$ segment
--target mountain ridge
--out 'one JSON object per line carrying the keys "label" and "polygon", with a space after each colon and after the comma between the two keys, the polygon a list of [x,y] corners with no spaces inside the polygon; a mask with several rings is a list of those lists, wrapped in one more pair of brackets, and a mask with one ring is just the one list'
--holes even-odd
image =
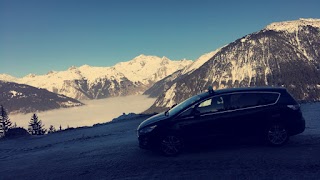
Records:
{"label": "mountain ridge", "polygon": [[[252,33],[240,38],[221,48],[209,59],[198,68],[194,70],[189,74],[184,74],[165,82],[166,86],[164,93],[159,96],[153,106],[147,112],[159,111],[168,108],[172,105],[181,101],[204,90],[213,85],[214,89],[219,89],[237,87],[262,86],[279,86],[286,87],[291,94],[298,100],[311,101],[316,101],[320,100],[320,31],[319,25],[311,26],[316,22],[320,21],[316,19],[306,21],[300,20],[278,23],[275,25],[289,24],[288,30],[284,27],[281,29],[271,30],[267,27],[257,32]],[[164,86],[157,84],[158,88]],[[296,27],[292,28],[294,23]]]}
{"label": "mountain ridge", "polygon": [[84,104],[74,99],[61,95],[50,92],[44,89],[38,88],[33,87],[28,85],[2,81],[0,79],[0,104],[4,106],[9,113],[26,113],[50,110],[55,109],[62,108],[75,107],[84,105]]}
{"label": "mountain ridge", "polygon": [[40,75],[30,74],[21,78],[16,78],[12,76],[4,74],[0,74],[0,80],[30,85],[36,87],[44,88],[52,92],[65,95],[77,99],[97,99],[116,96],[120,96],[136,94],[142,94],[145,90],[156,82],[178,70],[179,70],[190,64],[193,61],[185,60],[174,61],[165,57],[149,56],[142,54],[127,62],[121,62],[111,67],[95,67],[87,65],[83,65],[79,67],[72,66],[67,69],[69,70],[61,71],[50,71],[44,75]]}

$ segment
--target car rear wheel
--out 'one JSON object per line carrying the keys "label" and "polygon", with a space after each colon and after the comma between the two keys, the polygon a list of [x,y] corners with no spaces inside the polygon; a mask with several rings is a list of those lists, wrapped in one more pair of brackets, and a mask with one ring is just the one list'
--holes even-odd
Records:
{"label": "car rear wheel", "polygon": [[283,125],[279,124],[273,124],[268,128],[267,132],[266,137],[267,135],[267,141],[269,145],[274,146],[280,146],[284,144],[288,141],[289,137],[287,129]]}
{"label": "car rear wheel", "polygon": [[174,156],[178,155],[181,151],[183,147],[183,140],[179,136],[170,134],[165,136],[161,139],[160,146],[161,153],[166,156]]}

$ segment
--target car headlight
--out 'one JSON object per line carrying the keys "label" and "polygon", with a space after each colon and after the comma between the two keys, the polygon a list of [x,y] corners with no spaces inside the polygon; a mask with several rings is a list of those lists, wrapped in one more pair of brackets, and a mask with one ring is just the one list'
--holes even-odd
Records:
{"label": "car headlight", "polygon": [[157,126],[158,125],[152,125],[154,126],[149,126],[141,129],[139,130],[139,134],[144,134],[149,133],[154,130]]}

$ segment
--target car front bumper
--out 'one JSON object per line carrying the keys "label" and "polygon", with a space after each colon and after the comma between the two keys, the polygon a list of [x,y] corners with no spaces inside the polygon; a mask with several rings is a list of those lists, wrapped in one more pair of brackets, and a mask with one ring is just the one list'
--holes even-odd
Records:
{"label": "car front bumper", "polygon": [[152,135],[151,137],[149,133],[148,135],[139,135],[138,139],[139,143],[139,147],[143,149],[153,149],[155,148],[157,143],[157,139],[152,137]]}

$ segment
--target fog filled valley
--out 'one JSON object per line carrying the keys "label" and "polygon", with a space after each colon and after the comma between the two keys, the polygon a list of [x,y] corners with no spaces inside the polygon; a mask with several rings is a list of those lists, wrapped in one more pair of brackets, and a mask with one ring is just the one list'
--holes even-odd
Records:
{"label": "fog filled valley", "polygon": [[292,137],[286,145],[276,148],[253,142],[247,142],[220,144],[201,148],[188,149],[182,154],[176,157],[164,157],[155,152],[139,149],[136,133],[136,127],[149,116],[137,116],[91,127],[68,130],[40,136],[31,136],[12,139],[4,139],[0,141],[1,179],[128,179],[152,179],[156,178],[165,179],[182,179],[194,177],[202,179],[219,179],[224,178],[235,179],[317,179],[320,175],[320,110],[320,103],[308,103],[301,106],[303,114],[306,120],[306,128],[303,133]]}
{"label": "fog filled valley", "polygon": [[[57,130],[61,126],[63,130],[68,127],[73,128],[85,126],[91,126],[95,124],[108,122],[117,117],[121,115],[131,113],[140,113],[144,111],[148,108],[154,103],[155,99],[153,98],[148,98],[147,96],[139,95],[131,95],[133,96],[119,97],[115,97],[97,100],[83,100],[84,106],[69,108],[65,108],[54,110],[36,113],[47,129],[52,124]],[[33,114],[31,113],[24,114],[20,113],[21,114],[9,115],[12,122],[17,124],[18,127],[22,127],[28,129],[29,122]]]}

